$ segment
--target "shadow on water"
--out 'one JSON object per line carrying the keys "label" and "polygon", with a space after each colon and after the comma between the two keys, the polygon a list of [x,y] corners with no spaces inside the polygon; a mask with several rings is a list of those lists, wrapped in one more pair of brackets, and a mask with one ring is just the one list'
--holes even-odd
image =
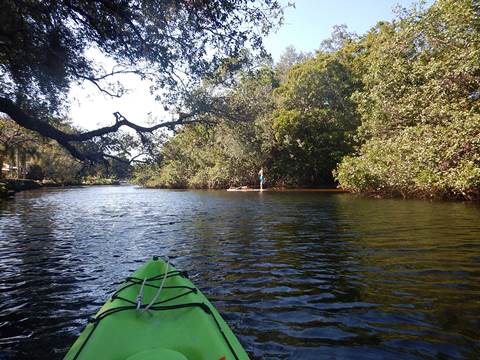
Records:
{"label": "shadow on water", "polygon": [[0,269],[3,275],[0,285],[0,358],[61,358],[89,318],[115,289],[117,283],[153,254],[170,254],[176,266],[199,276],[194,281],[214,303],[238,336],[253,359],[401,358],[406,359],[476,358],[480,353],[480,284],[480,208],[475,204],[364,199],[345,194],[294,193],[237,193],[196,191],[184,192],[140,189],[124,186],[24,192],[14,201],[0,204]]}

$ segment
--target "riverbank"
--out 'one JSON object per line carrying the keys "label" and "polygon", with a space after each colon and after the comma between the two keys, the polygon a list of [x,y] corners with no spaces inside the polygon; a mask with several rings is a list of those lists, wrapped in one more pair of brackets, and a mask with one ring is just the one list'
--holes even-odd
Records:
{"label": "riverbank", "polygon": [[96,179],[94,178],[90,178],[80,182],[68,183],[57,183],[53,181],[48,180],[44,181],[39,181],[28,179],[0,179],[0,199],[4,199],[13,197],[15,193],[27,190],[31,190],[40,188],[45,187],[57,187],[80,186],[88,186],[111,185],[120,185],[120,181],[115,179],[103,178]]}
{"label": "riverbank", "polygon": [[343,189],[337,188],[291,188],[275,187],[270,188],[261,189],[255,188],[229,188],[225,191],[234,192],[314,192],[335,193],[348,193],[349,191]]}
{"label": "riverbank", "polygon": [[33,180],[25,179],[2,179],[0,182],[0,198],[4,198],[2,199],[13,197],[15,193],[21,191],[34,189],[42,187],[40,183]]}
{"label": "riverbank", "polygon": [[5,183],[0,183],[0,199],[5,199],[11,197],[13,191],[9,189]]}
{"label": "riverbank", "polygon": [[296,188],[276,187],[266,188],[262,190],[258,188],[243,187],[221,188],[198,188],[194,187],[190,188],[186,187],[170,187],[152,186],[138,184],[137,185],[147,189],[172,190],[206,190],[217,191],[240,192],[305,192],[336,193],[349,193],[360,197],[382,199],[426,200],[427,201],[480,201],[480,196],[473,197],[459,196],[452,194],[448,196],[444,194],[435,195],[418,193],[408,193],[397,191],[384,192],[376,191],[359,191],[355,189],[349,189],[332,187],[318,188]]}
{"label": "riverbank", "polygon": [[162,189],[167,190],[171,189],[180,190],[205,190],[220,191],[224,190],[231,192],[296,192],[316,192],[339,193],[351,193],[348,190],[336,187],[329,186],[314,188],[290,187],[278,186],[274,186],[261,189],[247,186],[229,187],[231,188],[219,187],[210,188],[200,187],[177,187],[157,186],[153,186],[148,184],[141,184],[137,182],[135,184],[144,188],[149,189]]}

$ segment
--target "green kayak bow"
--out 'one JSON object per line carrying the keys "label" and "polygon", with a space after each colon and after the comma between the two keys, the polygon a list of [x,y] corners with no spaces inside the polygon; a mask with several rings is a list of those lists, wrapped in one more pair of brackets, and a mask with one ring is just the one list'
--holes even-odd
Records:
{"label": "green kayak bow", "polygon": [[82,332],[67,354],[65,359],[73,359],[180,360],[246,360],[248,356],[237,339],[219,313],[202,293],[194,286],[185,273],[177,270],[171,264],[155,257],[143,265],[130,277],[119,288],[103,306]]}

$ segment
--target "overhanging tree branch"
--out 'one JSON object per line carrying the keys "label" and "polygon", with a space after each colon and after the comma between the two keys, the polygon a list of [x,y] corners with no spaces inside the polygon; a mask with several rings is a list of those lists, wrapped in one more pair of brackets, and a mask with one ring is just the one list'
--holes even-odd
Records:
{"label": "overhanging tree branch", "polygon": [[107,126],[91,131],[75,133],[66,132],[58,129],[49,123],[36,118],[28,114],[12,101],[6,98],[0,97],[0,111],[8,115],[14,122],[27,129],[35,131],[44,136],[55,140],[69,151],[71,155],[80,160],[85,161],[87,160],[95,162],[108,157],[112,157],[111,155],[103,153],[83,151],[73,144],[77,142],[84,142],[99,137],[116,132],[120,127],[125,126],[134,130],[140,134],[145,133],[152,133],[157,130],[163,128],[173,129],[175,126],[202,122],[206,121],[199,118],[195,118],[196,113],[180,113],[179,118],[176,120],[161,122],[155,125],[148,127],[136,124],[126,119],[123,115],[118,112],[114,112],[115,120],[115,124],[111,126]]}
{"label": "overhanging tree branch", "polygon": [[[194,110],[188,114],[180,114],[176,120],[162,122],[150,127],[134,124],[119,113],[115,113],[115,124],[97,130],[80,132],[49,120],[61,112],[71,84],[89,80],[101,93],[117,98],[125,90],[121,82],[110,82],[114,75],[133,73],[151,81],[151,91],[168,99],[169,103],[186,104],[181,97],[204,79],[210,79],[220,69],[224,72],[234,69],[226,65],[239,55],[240,49],[249,48],[262,54],[261,38],[282,18],[282,8],[278,0],[236,0],[215,2],[183,0],[174,1],[152,0],[129,0],[112,2],[107,0],[79,1],[70,0],[47,2],[25,0],[3,1],[0,16],[0,80],[4,86],[0,87],[0,110],[21,126],[55,140],[62,145],[75,157],[81,160],[102,161],[123,147],[130,147],[129,143],[112,135],[110,141],[104,135],[113,134],[124,125],[139,133],[143,147],[149,139],[145,134],[164,128],[172,129],[176,126],[198,122],[214,121],[221,111],[222,100],[205,101],[194,94],[188,106]],[[106,72],[99,59],[91,58],[87,53],[88,48],[95,48],[122,68]],[[247,64],[247,58],[239,62]]]}

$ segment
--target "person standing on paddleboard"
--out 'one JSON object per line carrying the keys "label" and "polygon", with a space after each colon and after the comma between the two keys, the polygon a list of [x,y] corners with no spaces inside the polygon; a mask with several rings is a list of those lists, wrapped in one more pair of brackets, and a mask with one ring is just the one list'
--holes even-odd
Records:
{"label": "person standing on paddleboard", "polygon": [[265,182],[265,178],[263,172],[263,168],[262,166],[258,174],[259,175],[260,189],[261,190],[263,190],[263,185]]}

